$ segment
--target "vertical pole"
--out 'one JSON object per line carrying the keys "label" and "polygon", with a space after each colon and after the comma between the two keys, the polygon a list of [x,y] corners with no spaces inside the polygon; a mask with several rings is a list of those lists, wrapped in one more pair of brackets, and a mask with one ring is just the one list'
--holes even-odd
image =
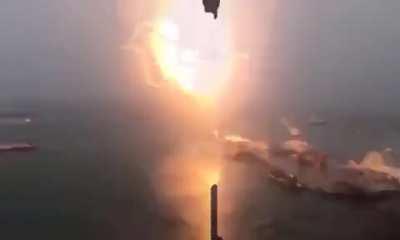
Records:
{"label": "vertical pole", "polygon": [[218,233],[218,187],[217,185],[213,185],[211,188],[211,216],[210,214],[211,220],[211,240],[219,240]]}

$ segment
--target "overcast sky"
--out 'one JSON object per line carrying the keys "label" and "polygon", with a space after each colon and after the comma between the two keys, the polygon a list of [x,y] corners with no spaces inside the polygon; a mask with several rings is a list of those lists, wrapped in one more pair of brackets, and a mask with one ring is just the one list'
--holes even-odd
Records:
{"label": "overcast sky", "polygon": [[[400,17],[398,13],[400,2],[396,0],[343,0],[331,1],[309,0],[284,0],[276,1],[275,17],[268,18],[264,0],[232,0],[231,4],[239,6],[243,9],[243,20],[238,20],[243,23],[251,23],[253,18],[259,23],[252,28],[263,28],[263,21],[272,21],[273,29],[270,33],[271,44],[261,50],[272,52],[274,56],[273,77],[282,96],[288,94],[292,102],[311,103],[320,102],[321,106],[361,108],[381,108],[385,106],[396,106],[400,99],[399,89],[400,61]],[[52,96],[77,94],[96,93],[96,87],[110,81],[117,76],[121,37],[128,35],[118,22],[117,2],[110,0],[37,0],[33,1],[19,0],[5,0],[0,3],[0,95],[5,96]],[[145,1],[137,1],[132,6],[146,5]],[[269,84],[261,83],[258,95],[262,96],[262,87]],[[273,61],[266,58],[265,63]]]}
{"label": "overcast sky", "polygon": [[0,90],[2,95],[15,96],[33,96],[48,97],[64,95],[85,94],[84,89],[92,89],[96,86],[96,82],[101,81],[114,61],[118,43],[116,39],[118,32],[118,25],[116,17],[115,2],[102,0],[63,0],[59,1],[45,0],[26,1],[20,0],[7,0],[0,3],[0,30],[1,34],[0,49]]}
{"label": "overcast sky", "polygon": [[310,101],[318,101],[322,98],[321,102],[330,105],[373,108],[394,107],[400,99],[398,92],[400,85],[399,77],[400,49],[398,45],[400,38],[400,17],[397,10],[400,6],[400,2],[393,0],[380,1],[366,0],[344,0],[336,1],[299,0],[295,1],[279,1],[283,3],[279,8],[279,40],[282,44],[279,50],[283,52],[285,60],[283,64],[287,73],[285,81],[294,82],[297,90],[305,92],[303,98],[310,96]]}

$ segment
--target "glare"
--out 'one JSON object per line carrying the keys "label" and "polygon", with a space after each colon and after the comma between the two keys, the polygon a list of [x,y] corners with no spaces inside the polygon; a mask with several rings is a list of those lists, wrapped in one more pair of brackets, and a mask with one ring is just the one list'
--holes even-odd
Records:
{"label": "glare", "polygon": [[208,172],[206,176],[206,180],[207,186],[211,187],[212,185],[217,184],[219,183],[220,179],[220,171],[214,170],[216,171],[210,170],[210,172]]}
{"label": "glare", "polygon": [[[159,17],[155,22],[154,30],[151,37],[151,46],[153,58],[160,70],[164,79],[173,86],[185,93],[202,100],[209,100],[217,97],[221,89],[229,74],[229,63],[228,54],[224,54],[222,49],[228,49],[229,44],[225,35],[220,33],[225,31],[226,26],[220,22],[213,19],[201,12],[194,14],[193,7],[190,3],[176,0],[175,4],[172,3],[169,10],[164,17]],[[191,11],[186,11],[188,7]]]}
{"label": "glare", "polygon": [[176,24],[169,20],[164,20],[164,21],[160,23],[159,30],[159,34],[161,34],[164,38],[168,40],[175,41],[179,40],[179,32],[178,27]]}

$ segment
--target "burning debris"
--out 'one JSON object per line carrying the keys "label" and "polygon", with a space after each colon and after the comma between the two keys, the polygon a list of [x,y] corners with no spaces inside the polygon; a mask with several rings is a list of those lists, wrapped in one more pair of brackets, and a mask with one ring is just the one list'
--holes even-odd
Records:
{"label": "burning debris", "polygon": [[256,155],[260,155],[260,157],[268,157],[268,150],[269,146],[265,143],[261,141],[254,141],[243,137],[239,135],[229,134],[221,136],[218,131],[214,131],[214,137],[219,143],[223,145],[223,149],[225,158],[235,160],[238,153],[247,153]]}
{"label": "burning debris", "polygon": [[391,149],[387,149],[381,152],[368,152],[362,161],[358,163],[354,161],[350,161],[344,165],[338,164],[329,155],[314,147],[305,140],[300,138],[298,133],[293,138],[293,132],[300,133],[300,131],[292,131],[297,128],[290,125],[287,121],[283,121],[288,128],[291,138],[281,144],[274,145],[258,142],[236,135],[228,135],[222,138],[226,147],[227,156],[233,160],[250,163],[257,163],[264,167],[270,179],[272,179],[284,185],[300,189],[306,189],[325,193],[352,196],[368,195],[391,191],[400,191],[400,168],[387,165],[387,162],[393,161],[394,157]]}
{"label": "burning debris", "polygon": [[368,152],[365,156],[363,160],[359,163],[351,160],[348,164],[347,167],[352,169],[356,169],[362,171],[373,171],[381,173],[400,182],[400,168],[394,167],[387,164],[392,158],[393,160],[393,154],[391,149],[386,149],[382,152],[372,151]]}
{"label": "burning debris", "polygon": [[281,121],[282,125],[286,127],[292,139],[293,138],[301,138],[302,136],[302,132],[296,127],[286,118],[282,118]]}

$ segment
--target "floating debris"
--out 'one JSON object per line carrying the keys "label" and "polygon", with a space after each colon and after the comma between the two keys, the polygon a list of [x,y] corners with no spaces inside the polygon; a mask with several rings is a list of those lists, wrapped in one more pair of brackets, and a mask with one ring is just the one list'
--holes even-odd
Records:
{"label": "floating debris", "polygon": [[[363,160],[359,163],[350,160],[347,164],[338,164],[327,154],[315,148],[309,143],[304,140],[289,140],[281,144],[273,146],[267,146],[263,148],[258,147],[259,143],[243,137],[239,138],[226,137],[224,138],[227,148],[227,157],[232,160],[250,164],[258,164],[266,170],[267,175],[270,179],[283,185],[293,188],[304,189],[317,192],[336,195],[351,196],[368,196],[386,192],[400,192],[400,168],[386,165],[385,156],[392,156],[391,149],[387,149],[382,152],[368,152]],[[233,141],[238,139],[242,141]]]}

